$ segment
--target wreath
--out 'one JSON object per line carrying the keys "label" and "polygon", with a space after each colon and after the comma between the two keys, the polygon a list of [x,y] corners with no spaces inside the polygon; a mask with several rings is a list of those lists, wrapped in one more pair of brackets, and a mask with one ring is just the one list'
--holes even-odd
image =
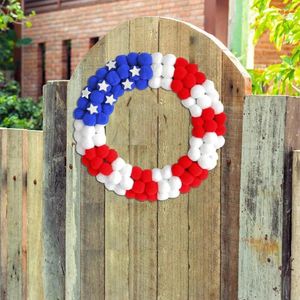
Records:
{"label": "wreath", "polygon": [[[76,142],[76,152],[81,155],[81,162],[87,169],[90,175],[96,176],[97,181],[104,184],[107,189],[121,195],[141,201],[148,201],[165,200],[178,197],[182,193],[187,193],[192,188],[197,188],[208,175],[208,171],[216,167],[218,159],[217,149],[221,148],[225,142],[224,135],[226,130],[225,125],[226,115],[213,82],[207,79],[204,73],[199,71],[197,64],[189,63],[184,57],[177,57],[172,54],[163,55],[162,53],[137,53],[133,52],[126,55],[120,55],[96,71],[95,75],[90,77],[77,102],[77,107],[74,111],[74,138]],[[124,93],[136,89],[143,90],[150,87],[154,89],[161,88],[175,92],[180,99],[182,105],[190,111],[192,127],[192,135],[189,141],[189,149],[187,154],[180,157],[177,162],[172,165],[167,165],[161,169],[143,169],[138,166],[132,166],[119,156],[117,152],[106,144],[105,128],[118,100]]]}

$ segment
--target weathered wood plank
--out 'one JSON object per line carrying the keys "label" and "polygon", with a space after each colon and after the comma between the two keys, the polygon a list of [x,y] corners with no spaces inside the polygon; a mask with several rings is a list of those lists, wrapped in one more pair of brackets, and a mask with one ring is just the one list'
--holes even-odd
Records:
{"label": "weathered wood plank", "polygon": [[291,277],[291,300],[296,300],[300,298],[300,259],[299,255],[300,241],[300,220],[299,215],[300,217],[300,150],[295,150],[293,153],[292,181],[292,222],[291,255],[292,270]]}
{"label": "weathered wood plank", "polygon": [[42,240],[43,234],[42,230],[43,208],[43,194],[42,190],[43,182],[43,131],[28,131],[28,162],[27,185],[27,211],[26,226],[25,228],[27,232],[27,299],[44,299],[43,280],[43,270],[42,266],[44,257],[42,250]]}
{"label": "weathered wood plank", "polygon": [[65,215],[66,211],[65,206],[65,200],[66,188],[65,184],[66,172],[65,168],[66,138],[66,91],[67,81],[50,81],[44,87],[44,122],[43,126],[44,134],[44,166],[43,206],[40,208],[43,209],[43,255],[45,258],[43,266],[43,281],[45,298],[60,299],[64,299],[65,287]]}

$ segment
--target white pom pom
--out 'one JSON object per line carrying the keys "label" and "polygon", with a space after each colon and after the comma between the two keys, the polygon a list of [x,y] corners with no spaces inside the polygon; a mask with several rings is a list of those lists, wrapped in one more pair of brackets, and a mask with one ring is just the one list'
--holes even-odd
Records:
{"label": "white pom pom", "polygon": [[169,193],[169,198],[173,198],[173,199],[178,197],[180,195],[180,191],[178,190],[171,190]]}
{"label": "white pom pom", "polygon": [[203,140],[200,138],[199,138],[192,136],[189,141],[190,146],[194,148],[200,148],[202,145],[203,144]]}
{"label": "white pom pom", "polygon": [[75,120],[73,125],[74,125],[75,130],[79,131],[80,130],[83,128],[84,124],[82,120]]}
{"label": "white pom pom", "polygon": [[95,145],[93,139],[89,137],[82,137],[80,140],[80,145],[85,149],[89,149],[94,147]]}
{"label": "white pom pom", "polygon": [[121,173],[117,171],[113,171],[108,177],[109,181],[110,182],[114,184],[115,185],[119,184],[121,182],[122,178]]}
{"label": "white pom pom", "polygon": [[168,194],[170,190],[170,186],[168,182],[169,181],[162,179],[164,180],[159,181],[158,184],[158,192],[162,194],[163,194],[167,193]]}
{"label": "white pom pom", "polygon": [[163,57],[162,53],[158,52],[152,54],[152,58],[153,64],[161,64],[163,59]]}
{"label": "white pom pom", "polygon": [[215,90],[214,84],[213,81],[209,80],[205,80],[204,84],[203,82],[202,85],[208,93],[214,90]]}
{"label": "white pom pom", "polygon": [[126,194],[126,190],[122,188],[118,185],[117,185],[114,190],[117,195],[124,196]]}
{"label": "white pom pom", "polygon": [[80,144],[76,144],[76,152],[80,155],[84,155],[85,154],[85,150]]}
{"label": "white pom pom", "polygon": [[104,134],[105,136],[105,126],[101,125],[96,125],[95,127],[96,135],[97,133],[100,134]]}
{"label": "white pom pom", "polygon": [[205,169],[210,170],[214,168],[216,166],[217,162],[214,160],[208,155],[201,155],[200,159],[198,160],[198,164],[199,164],[201,168]]}
{"label": "white pom pom", "polygon": [[172,78],[174,74],[175,68],[171,65],[164,65],[163,67],[162,76],[166,78]]}
{"label": "white pom pom", "polygon": [[79,142],[82,137],[81,132],[79,131],[75,131],[73,136],[75,141],[78,142]]}
{"label": "white pom pom", "polygon": [[98,147],[103,145],[106,144],[106,136],[100,133],[101,134],[95,134],[93,137],[93,139],[95,146],[99,146]]}
{"label": "white pom pom", "polygon": [[120,157],[119,157],[112,162],[112,167],[114,171],[120,171],[125,165],[126,164],[124,160]]}
{"label": "white pom pom", "polygon": [[209,132],[205,134],[203,138],[203,142],[206,143],[212,144],[215,145],[217,144],[218,137],[215,132]]}
{"label": "white pom pom", "polygon": [[178,190],[182,187],[182,183],[179,177],[175,176],[172,176],[169,180],[169,182],[171,190]]}
{"label": "white pom pom", "polygon": [[163,179],[167,179],[171,178],[172,174],[171,166],[170,165],[166,165],[162,170],[161,172],[162,174]]}
{"label": "white pom pom", "polygon": [[207,95],[202,95],[201,97],[197,99],[197,104],[203,109],[205,109],[211,106],[212,105],[212,101],[210,97]]}
{"label": "white pom pom", "polygon": [[132,178],[130,177],[124,177],[121,179],[120,186],[126,190],[128,190],[132,189],[134,182]]}
{"label": "white pom pom", "polygon": [[171,65],[173,66],[175,64],[176,60],[176,56],[173,54],[168,54],[164,56],[162,62],[165,65]]}
{"label": "white pom pom", "polygon": [[163,68],[162,64],[158,63],[160,64],[152,64],[152,65],[153,77],[161,77],[163,72]]}
{"label": "white pom pom", "polygon": [[224,111],[224,107],[222,103],[219,101],[215,101],[217,102],[213,102],[212,105],[213,110],[214,108],[215,114],[219,114],[223,112]]}
{"label": "white pom pom", "polygon": [[196,99],[199,98],[205,94],[205,90],[202,85],[196,85],[192,87],[191,92],[191,96]]}
{"label": "white pom pom", "polygon": [[219,98],[219,93],[215,90],[211,92],[207,92],[208,95],[214,103],[214,101],[219,101],[220,97]]}
{"label": "white pom pom", "polygon": [[171,90],[171,87],[172,79],[168,78],[162,78],[161,81],[161,87],[166,90]]}
{"label": "white pom pom", "polygon": [[148,84],[150,88],[160,88],[161,84],[161,78],[159,77],[154,77],[148,81]]}
{"label": "white pom pom", "polygon": [[106,188],[111,191],[114,191],[115,187],[115,186],[112,182],[108,181],[110,182],[106,182],[105,185]]}
{"label": "white pom pom", "polygon": [[201,154],[199,148],[197,148],[191,147],[188,152],[188,156],[192,161],[196,161],[199,160]]}
{"label": "white pom pom", "polygon": [[215,161],[217,161],[219,157],[217,152],[215,151],[211,153],[210,152],[209,157]]}
{"label": "white pom pom", "polygon": [[120,171],[122,175],[122,176],[126,177],[130,177],[131,176],[132,168],[133,168],[132,165],[126,163]]}
{"label": "white pom pom", "polygon": [[202,110],[200,106],[196,104],[190,107],[189,108],[190,112],[192,117],[200,117],[202,113]]}
{"label": "white pom pom", "polygon": [[160,169],[156,168],[155,168],[153,169],[152,170],[152,177],[153,181],[158,182],[162,180],[162,174]]}
{"label": "white pom pom", "polygon": [[202,155],[203,154],[209,154],[215,152],[215,146],[214,148],[213,144],[205,143],[201,146],[200,150]]}
{"label": "white pom pom", "polygon": [[224,146],[225,142],[225,138],[222,136],[218,136],[217,139],[217,141],[215,145],[217,150],[218,149],[219,149]]}
{"label": "white pom pom", "polygon": [[99,173],[96,177],[96,180],[101,183],[106,183],[108,181],[107,176],[104,175],[100,173],[100,175]]}
{"label": "white pom pom", "polygon": [[157,197],[159,201],[163,201],[168,199],[169,197],[168,193],[162,194],[163,193],[158,193]]}
{"label": "white pom pom", "polygon": [[190,97],[183,100],[181,100],[181,104],[185,107],[188,108],[196,104],[196,100],[194,98]]}
{"label": "white pom pom", "polygon": [[91,137],[95,135],[95,127],[93,126],[84,126],[81,130],[82,135],[87,137]]}

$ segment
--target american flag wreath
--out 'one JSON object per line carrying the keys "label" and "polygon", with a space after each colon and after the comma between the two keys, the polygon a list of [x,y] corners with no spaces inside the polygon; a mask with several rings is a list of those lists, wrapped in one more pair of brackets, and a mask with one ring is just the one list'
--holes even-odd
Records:
{"label": "american flag wreath", "polygon": [[[107,189],[131,199],[142,201],[160,201],[178,197],[182,193],[187,193],[192,188],[198,187],[207,177],[209,171],[216,167],[218,159],[217,149],[221,148],[225,142],[224,135],[226,130],[225,125],[226,118],[223,105],[216,90],[213,82],[207,79],[204,73],[199,71],[197,64],[190,63],[183,57],[177,57],[172,54],[152,53],[137,53],[133,52],[126,55],[120,55],[106,63],[106,65],[98,69],[94,75],[90,77],[77,102],[77,107],[74,111],[74,138],[76,142],[76,152],[81,155],[81,161],[91,175],[96,177],[97,181],[104,184]],[[105,128],[108,124],[111,115],[119,98],[126,92],[136,89],[143,90],[149,88],[155,89],[162,88],[176,93],[182,104],[191,113],[192,133],[189,142],[189,149],[187,154],[182,156],[173,165],[167,165],[161,169],[142,169],[138,166],[132,166],[119,156],[117,152],[106,144]]]}

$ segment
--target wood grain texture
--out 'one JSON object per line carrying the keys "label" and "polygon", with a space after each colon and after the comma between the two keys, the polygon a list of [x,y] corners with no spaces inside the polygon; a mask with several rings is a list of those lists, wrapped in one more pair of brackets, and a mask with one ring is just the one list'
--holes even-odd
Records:
{"label": "wood grain texture", "polygon": [[43,126],[44,136],[44,149],[43,153],[44,157],[43,164],[44,171],[43,176],[44,183],[43,190],[43,204],[40,208],[43,212],[43,256],[45,259],[43,263],[43,285],[45,289],[45,299],[64,299],[65,289],[65,224],[66,204],[65,200],[66,192],[66,170],[65,166],[66,148],[66,93],[67,81],[49,81],[44,87],[44,122]]}
{"label": "wood grain texture", "polygon": [[292,265],[291,282],[291,300],[296,300],[300,298],[300,259],[299,255],[300,241],[300,220],[299,215],[300,217],[300,150],[295,150],[293,153],[292,181],[292,228],[291,251],[291,261]]}

